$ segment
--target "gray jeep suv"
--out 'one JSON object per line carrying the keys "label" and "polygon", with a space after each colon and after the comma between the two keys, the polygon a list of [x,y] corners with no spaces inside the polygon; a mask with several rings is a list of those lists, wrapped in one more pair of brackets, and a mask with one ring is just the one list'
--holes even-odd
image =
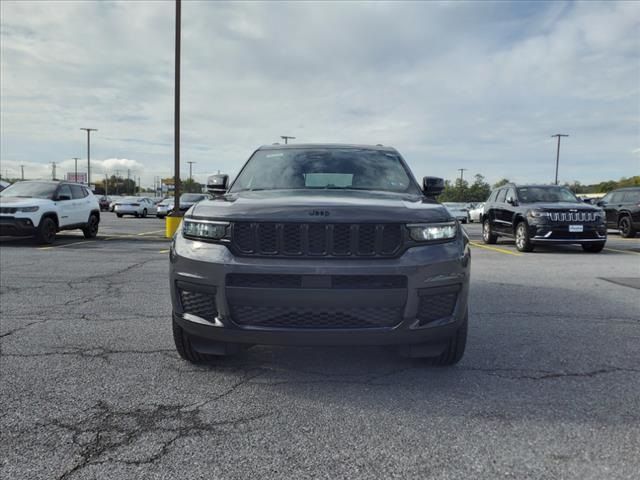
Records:
{"label": "gray jeep suv", "polygon": [[170,283],[173,312],[173,332],[177,350],[184,359],[198,364],[258,344],[287,345],[397,345],[406,356],[430,358],[437,365],[457,364],[464,352],[467,334],[470,257],[468,238],[456,220],[433,199],[444,188],[441,178],[425,177],[422,190],[398,152],[389,146],[322,145],[263,146],[253,153],[229,189],[227,175],[211,176],[208,187],[216,198],[198,203],[186,212],[180,229],[175,233],[170,252]]}

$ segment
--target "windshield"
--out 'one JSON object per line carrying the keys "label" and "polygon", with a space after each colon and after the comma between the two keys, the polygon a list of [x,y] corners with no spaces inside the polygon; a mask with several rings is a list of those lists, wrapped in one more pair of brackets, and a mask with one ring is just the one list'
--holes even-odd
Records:
{"label": "windshield", "polygon": [[552,203],[565,202],[580,203],[580,200],[568,189],[564,187],[548,186],[538,186],[536,187],[521,187],[517,189],[518,194],[518,198],[521,203]]}
{"label": "windshield", "polygon": [[32,198],[53,199],[53,197],[57,187],[57,183],[45,182],[17,182],[0,192],[0,197],[19,197]]}
{"label": "windshield", "polygon": [[184,194],[180,196],[180,201],[183,202],[196,202],[201,200],[205,197],[204,196],[199,194]]}
{"label": "windshield", "polygon": [[173,199],[164,199],[158,204],[161,205],[169,205],[173,204]]}
{"label": "windshield", "polygon": [[410,176],[397,153],[365,149],[345,148],[306,148],[304,149],[260,150],[255,153],[244,167],[231,189],[231,193],[248,190],[305,189],[337,189],[403,192],[420,194],[420,190]]}

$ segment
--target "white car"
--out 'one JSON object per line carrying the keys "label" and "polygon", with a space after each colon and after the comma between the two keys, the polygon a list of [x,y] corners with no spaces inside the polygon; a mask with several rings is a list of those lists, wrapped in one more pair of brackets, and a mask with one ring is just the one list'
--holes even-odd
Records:
{"label": "white car", "polygon": [[155,215],[157,212],[157,207],[151,199],[147,197],[127,197],[115,201],[114,210],[117,216],[121,217],[124,215],[132,215],[136,217],[142,217],[144,218],[148,215]]}
{"label": "white car", "polygon": [[54,181],[21,181],[13,184],[0,192],[0,235],[17,236],[34,236],[39,243],[50,244],[55,240],[56,233],[63,230],[81,229],[86,238],[93,238],[97,235],[100,219],[100,211],[98,201],[87,186],[75,183]]}
{"label": "white car", "polygon": [[468,209],[465,203],[446,202],[441,204],[448,210],[451,215],[462,223],[467,223],[469,219]]}
{"label": "white car", "polygon": [[469,221],[472,222],[480,222],[481,216],[483,215],[484,209],[484,203],[479,203],[473,208],[469,210]]}
{"label": "white car", "polygon": [[157,204],[157,211],[156,216],[159,218],[164,218],[170,212],[173,210],[174,202],[174,198],[168,198],[163,200]]}

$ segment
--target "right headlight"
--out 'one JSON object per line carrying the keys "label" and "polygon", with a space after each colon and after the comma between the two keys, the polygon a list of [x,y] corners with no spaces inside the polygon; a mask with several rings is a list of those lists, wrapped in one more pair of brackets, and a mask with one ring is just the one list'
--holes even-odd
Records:
{"label": "right headlight", "polygon": [[406,225],[410,233],[410,237],[415,241],[420,242],[450,240],[456,238],[458,226],[454,221],[450,223],[436,224],[418,224]]}
{"label": "right headlight", "polygon": [[230,223],[205,220],[199,220],[184,218],[182,224],[182,232],[185,237],[206,240],[219,240],[225,237]]}
{"label": "right headlight", "polygon": [[548,217],[550,216],[550,212],[542,210],[534,209],[527,211],[527,216],[531,217],[532,218],[541,218]]}

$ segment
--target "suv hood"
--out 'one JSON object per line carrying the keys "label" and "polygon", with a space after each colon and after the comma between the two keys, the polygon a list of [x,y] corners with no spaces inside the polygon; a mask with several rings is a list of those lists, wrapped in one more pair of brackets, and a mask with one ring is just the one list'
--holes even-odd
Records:
{"label": "suv hood", "polygon": [[553,202],[551,203],[536,203],[520,204],[524,207],[527,207],[532,209],[555,210],[561,210],[565,211],[567,210],[590,211],[598,211],[601,209],[584,203],[560,202]]}
{"label": "suv hood", "polygon": [[17,208],[23,207],[36,206],[50,205],[54,202],[48,199],[36,198],[10,197],[0,197],[0,206],[3,206]]}
{"label": "suv hood", "polygon": [[392,193],[378,192],[322,190],[270,190],[272,191],[246,192],[226,195],[218,199],[200,201],[187,214],[195,218],[216,219],[234,221],[288,222],[349,222],[410,223],[451,221],[452,217],[443,206],[420,196]]}

